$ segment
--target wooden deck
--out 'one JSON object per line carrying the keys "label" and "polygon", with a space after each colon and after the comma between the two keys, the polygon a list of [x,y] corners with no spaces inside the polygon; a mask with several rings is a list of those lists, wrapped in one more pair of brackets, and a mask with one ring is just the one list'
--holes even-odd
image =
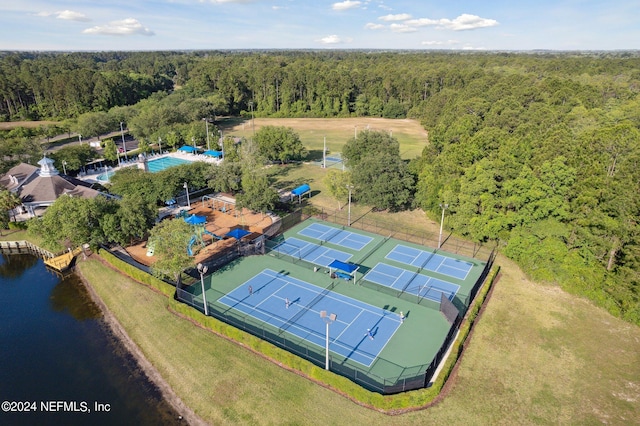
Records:
{"label": "wooden deck", "polygon": [[58,271],[62,272],[69,268],[72,262],[76,256],[82,252],[82,248],[78,246],[78,248],[53,258],[44,260],[45,265],[49,267]]}

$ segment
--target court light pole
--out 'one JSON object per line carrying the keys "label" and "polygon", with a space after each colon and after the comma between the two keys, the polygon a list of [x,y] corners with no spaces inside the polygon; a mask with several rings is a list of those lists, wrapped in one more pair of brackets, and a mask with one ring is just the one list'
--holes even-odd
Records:
{"label": "court light pole", "polygon": [[325,369],[329,371],[329,328],[330,324],[334,322],[337,318],[337,315],[333,313],[327,315],[327,311],[323,310],[324,311],[320,311],[320,316],[324,321],[326,325],[326,346]]}
{"label": "court light pole", "polygon": [[351,197],[352,193],[353,185],[350,184],[346,186],[349,192],[348,195],[348,226],[351,226]]}
{"label": "court light pole", "polygon": [[186,191],[186,194],[188,206],[189,210],[191,206],[190,207],[189,193],[188,186],[187,182],[184,182],[183,187]]}
{"label": "court light pole", "polygon": [[249,105],[251,110],[252,124],[252,131],[254,137],[255,135],[255,131],[254,118],[253,105],[253,101],[249,101]]}
{"label": "court light pole", "polygon": [[220,139],[219,140],[219,145],[221,149],[222,155],[223,160],[224,158],[224,142],[223,131],[221,130],[219,130]]}
{"label": "court light pole", "polygon": [[441,219],[439,236],[438,245],[438,249],[440,249],[441,245],[443,230],[443,226],[445,210],[449,207],[448,204],[446,204],[440,203],[439,206],[440,206],[442,210],[442,214]]}
{"label": "court light pole", "polygon": [[125,160],[128,161],[128,157],[127,152],[125,140],[123,128],[123,122],[120,122],[121,136],[123,145],[123,149],[125,154]]}
{"label": "court light pole", "polygon": [[205,121],[206,130],[207,144],[207,150],[210,150],[210,141],[209,137],[208,124],[209,120],[210,119],[206,118],[201,119]]}
{"label": "court light pole", "polygon": [[208,267],[203,265],[202,263],[197,263],[197,268],[200,274],[201,282],[202,292],[204,311],[205,315],[208,316],[208,310],[205,293],[204,282],[203,276],[208,271]]}
{"label": "court light pole", "polygon": [[323,168],[326,168],[326,136],[324,136],[323,154]]}

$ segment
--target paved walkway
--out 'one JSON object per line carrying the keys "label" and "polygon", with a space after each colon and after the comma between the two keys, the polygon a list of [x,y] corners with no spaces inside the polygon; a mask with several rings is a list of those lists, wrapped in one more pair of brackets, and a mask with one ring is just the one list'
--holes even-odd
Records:
{"label": "paved walkway", "polygon": [[138,262],[132,257],[129,254],[123,247],[119,246],[114,247],[109,250],[120,259],[137,268],[151,274],[150,268],[149,267]]}

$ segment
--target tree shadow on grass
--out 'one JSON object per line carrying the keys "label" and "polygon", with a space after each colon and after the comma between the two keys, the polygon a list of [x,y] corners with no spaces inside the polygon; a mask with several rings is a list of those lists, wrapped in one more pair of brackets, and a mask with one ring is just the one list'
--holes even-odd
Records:
{"label": "tree shadow on grass", "polygon": [[308,150],[306,160],[309,161],[321,161],[323,158],[322,150]]}
{"label": "tree shadow on grass", "polygon": [[289,163],[284,165],[275,164],[268,168],[268,175],[273,178],[279,176],[286,176],[292,171],[298,169],[302,167],[302,163]]}

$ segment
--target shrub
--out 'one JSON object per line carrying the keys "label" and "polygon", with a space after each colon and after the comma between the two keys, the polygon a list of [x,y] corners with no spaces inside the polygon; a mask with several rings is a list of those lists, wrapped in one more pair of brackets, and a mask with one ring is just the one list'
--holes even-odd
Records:
{"label": "shrub", "polygon": [[121,260],[106,250],[99,250],[99,254],[103,259],[116,268],[136,281],[154,288],[158,290],[165,295],[172,298],[176,290],[173,286]]}

